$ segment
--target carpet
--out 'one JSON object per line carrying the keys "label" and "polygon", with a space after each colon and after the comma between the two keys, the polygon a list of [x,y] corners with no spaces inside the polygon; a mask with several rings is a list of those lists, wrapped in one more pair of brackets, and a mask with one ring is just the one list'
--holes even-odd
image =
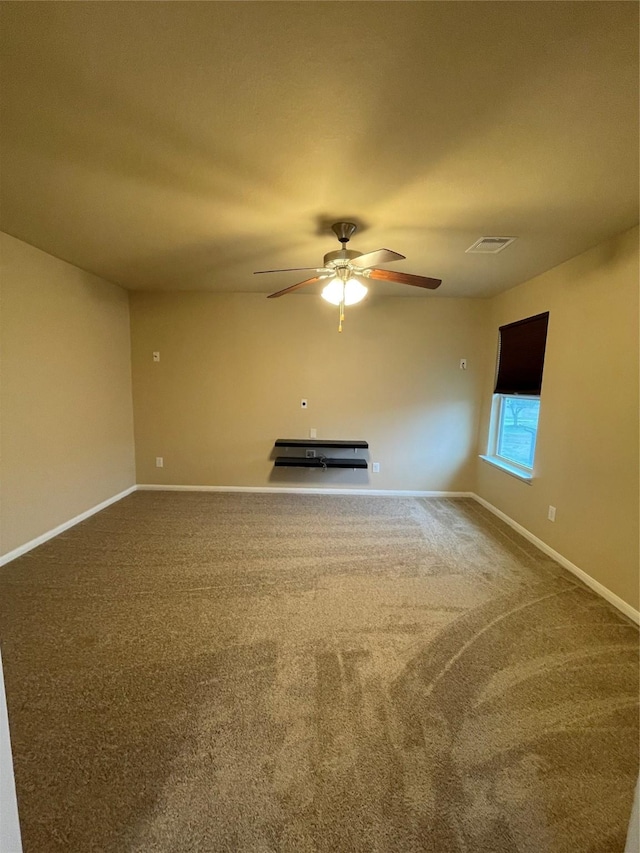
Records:
{"label": "carpet", "polygon": [[623,849],[638,769],[638,632],[634,625],[518,534],[472,500],[262,494],[137,492],[0,570],[0,626],[24,853],[415,853],[620,853]]}

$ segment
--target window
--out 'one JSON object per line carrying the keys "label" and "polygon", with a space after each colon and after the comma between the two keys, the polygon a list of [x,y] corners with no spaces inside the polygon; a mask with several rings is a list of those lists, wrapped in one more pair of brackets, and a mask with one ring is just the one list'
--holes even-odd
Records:
{"label": "window", "polygon": [[531,480],[533,472],[540,406],[540,398],[548,321],[549,314],[545,313],[501,327],[500,332],[495,388],[488,447],[483,459],[525,480]]}
{"label": "window", "polygon": [[492,451],[496,457],[530,470],[533,469],[540,403],[539,398],[510,395],[497,395],[496,406],[498,410],[496,414],[495,446]]}

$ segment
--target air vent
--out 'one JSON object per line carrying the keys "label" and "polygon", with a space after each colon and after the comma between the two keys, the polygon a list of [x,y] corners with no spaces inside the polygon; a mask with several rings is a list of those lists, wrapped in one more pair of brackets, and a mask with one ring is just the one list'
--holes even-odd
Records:
{"label": "air vent", "polygon": [[465,253],[473,253],[494,254],[499,252],[512,243],[517,238],[513,237],[482,237],[467,249]]}

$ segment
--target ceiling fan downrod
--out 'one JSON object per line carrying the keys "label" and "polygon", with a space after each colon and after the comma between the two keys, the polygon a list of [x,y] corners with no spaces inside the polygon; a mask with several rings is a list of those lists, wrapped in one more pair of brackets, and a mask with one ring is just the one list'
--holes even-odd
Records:
{"label": "ceiling fan downrod", "polygon": [[342,261],[346,263],[350,260],[352,256],[356,256],[361,253],[347,251],[347,244],[357,229],[357,224],[350,222],[336,222],[331,226],[332,230],[341,244],[341,250],[329,253],[325,257],[325,263],[332,261]]}

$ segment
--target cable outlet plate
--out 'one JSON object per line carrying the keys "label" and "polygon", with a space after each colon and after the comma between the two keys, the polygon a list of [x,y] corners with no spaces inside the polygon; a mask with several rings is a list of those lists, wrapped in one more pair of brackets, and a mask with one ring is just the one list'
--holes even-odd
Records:
{"label": "cable outlet plate", "polygon": [[306,449],[306,458],[315,458],[316,454],[315,449]]}

